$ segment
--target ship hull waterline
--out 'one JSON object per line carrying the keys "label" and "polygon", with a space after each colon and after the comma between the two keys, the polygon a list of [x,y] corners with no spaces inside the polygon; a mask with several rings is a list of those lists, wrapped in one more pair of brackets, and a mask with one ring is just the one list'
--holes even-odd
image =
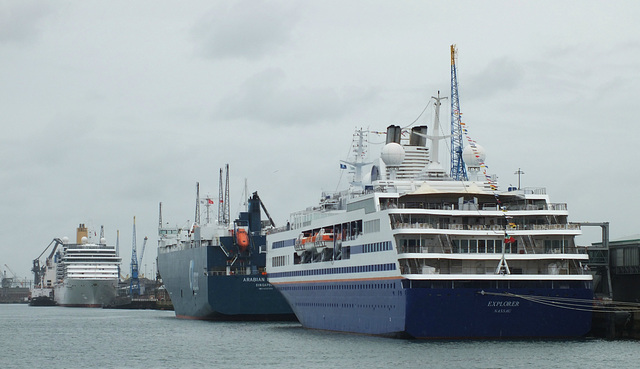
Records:
{"label": "ship hull waterline", "polygon": [[557,307],[552,304],[542,304],[519,296],[569,298],[588,302],[593,299],[592,289],[585,284],[584,288],[559,289],[551,288],[454,288],[405,288],[407,280],[395,279],[382,279],[365,281],[298,283],[283,283],[276,285],[291,304],[294,311],[305,328],[393,337],[423,339],[516,339],[539,338],[574,338],[586,336],[591,330],[592,313],[589,309],[581,311],[577,309]]}
{"label": "ship hull waterline", "polygon": [[95,280],[67,278],[61,283],[55,286],[55,293],[54,291],[55,300],[58,306],[73,307],[102,307],[113,302],[116,296],[117,286],[118,282],[114,279],[104,280]]}

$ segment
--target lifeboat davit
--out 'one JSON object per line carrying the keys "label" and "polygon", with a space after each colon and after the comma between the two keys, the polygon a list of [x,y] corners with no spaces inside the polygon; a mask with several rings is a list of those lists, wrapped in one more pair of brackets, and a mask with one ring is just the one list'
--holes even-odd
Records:
{"label": "lifeboat davit", "polygon": [[237,230],[236,235],[236,242],[242,252],[243,251],[249,246],[249,238],[248,234],[246,230],[242,228],[241,228]]}

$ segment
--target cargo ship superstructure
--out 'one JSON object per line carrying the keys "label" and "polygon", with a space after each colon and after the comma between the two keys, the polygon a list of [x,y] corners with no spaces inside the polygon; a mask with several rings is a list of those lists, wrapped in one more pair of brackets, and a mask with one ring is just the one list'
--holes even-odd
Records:
{"label": "cargo ship superstructure", "polygon": [[433,133],[428,135],[426,126],[407,127],[389,126],[380,158],[372,163],[365,163],[368,130],[357,130],[352,143],[355,156],[341,165],[353,170],[354,178],[348,190],[322,194],[319,205],[291,214],[290,227],[273,230],[267,237],[269,281],[282,292],[304,327],[317,329],[379,335],[430,339],[480,338],[580,337],[588,333],[591,325],[592,277],[585,269],[588,257],[584,249],[575,246],[574,237],[582,233],[579,226],[569,223],[567,204],[551,202],[544,188],[510,188],[500,192],[494,176],[486,173],[483,149],[474,142],[463,150],[469,178],[454,181],[438,159],[438,141],[444,141],[438,126],[438,96]]}
{"label": "cargo ship superstructure", "polygon": [[116,296],[119,278],[119,268],[121,259],[117,254],[116,246],[107,245],[103,236],[98,243],[92,242],[87,228],[84,224],[80,224],[77,230],[77,243],[70,243],[67,237],[61,239],[55,238],[43,252],[53,245],[52,251],[46,259],[46,264],[40,267],[39,258],[34,260],[35,285],[31,293],[33,299],[38,299],[38,304],[47,304],[46,299],[52,299],[58,306],[81,307],[100,307],[112,303]]}
{"label": "cargo ship superstructure", "polygon": [[[254,193],[249,199],[247,209],[232,223],[228,221],[228,209],[220,211],[219,220],[211,220],[208,215],[202,225],[198,220],[187,227],[166,227],[162,225],[162,215],[159,222],[158,269],[165,287],[169,293],[177,317],[181,318],[211,320],[296,320],[295,316],[283,296],[267,280],[265,271],[266,251],[265,226],[262,221],[260,211],[262,204],[258,194]],[[213,204],[213,200],[209,198],[203,200],[207,206]],[[195,216],[199,217],[199,204]],[[228,204],[228,200],[223,200],[224,204]],[[195,203],[200,204],[200,198]]]}

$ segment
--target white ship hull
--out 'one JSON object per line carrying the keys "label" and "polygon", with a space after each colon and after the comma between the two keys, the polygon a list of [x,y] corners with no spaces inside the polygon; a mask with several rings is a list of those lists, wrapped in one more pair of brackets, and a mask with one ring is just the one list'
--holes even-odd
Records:
{"label": "white ship hull", "polygon": [[116,279],[100,280],[80,279],[66,278],[63,283],[56,285],[54,294],[56,303],[60,306],[95,307],[101,307],[104,305],[109,304],[115,299],[117,290],[118,282]]}

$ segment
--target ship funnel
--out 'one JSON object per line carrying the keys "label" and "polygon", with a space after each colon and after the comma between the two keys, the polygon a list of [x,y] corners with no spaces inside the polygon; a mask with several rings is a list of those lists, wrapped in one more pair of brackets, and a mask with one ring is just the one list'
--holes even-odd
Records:
{"label": "ship funnel", "polygon": [[417,146],[424,147],[426,146],[427,136],[426,138],[427,132],[427,126],[418,126],[412,128],[410,139],[410,145],[413,146]]}
{"label": "ship funnel", "polygon": [[83,243],[82,241],[83,237],[88,239],[88,230],[85,224],[79,224],[79,225],[77,229],[77,238],[76,242],[77,244],[81,244]]}
{"label": "ship funnel", "polygon": [[391,125],[387,127],[387,133],[386,144],[388,144],[394,142],[400,144],[401,134],[401,126]]}

